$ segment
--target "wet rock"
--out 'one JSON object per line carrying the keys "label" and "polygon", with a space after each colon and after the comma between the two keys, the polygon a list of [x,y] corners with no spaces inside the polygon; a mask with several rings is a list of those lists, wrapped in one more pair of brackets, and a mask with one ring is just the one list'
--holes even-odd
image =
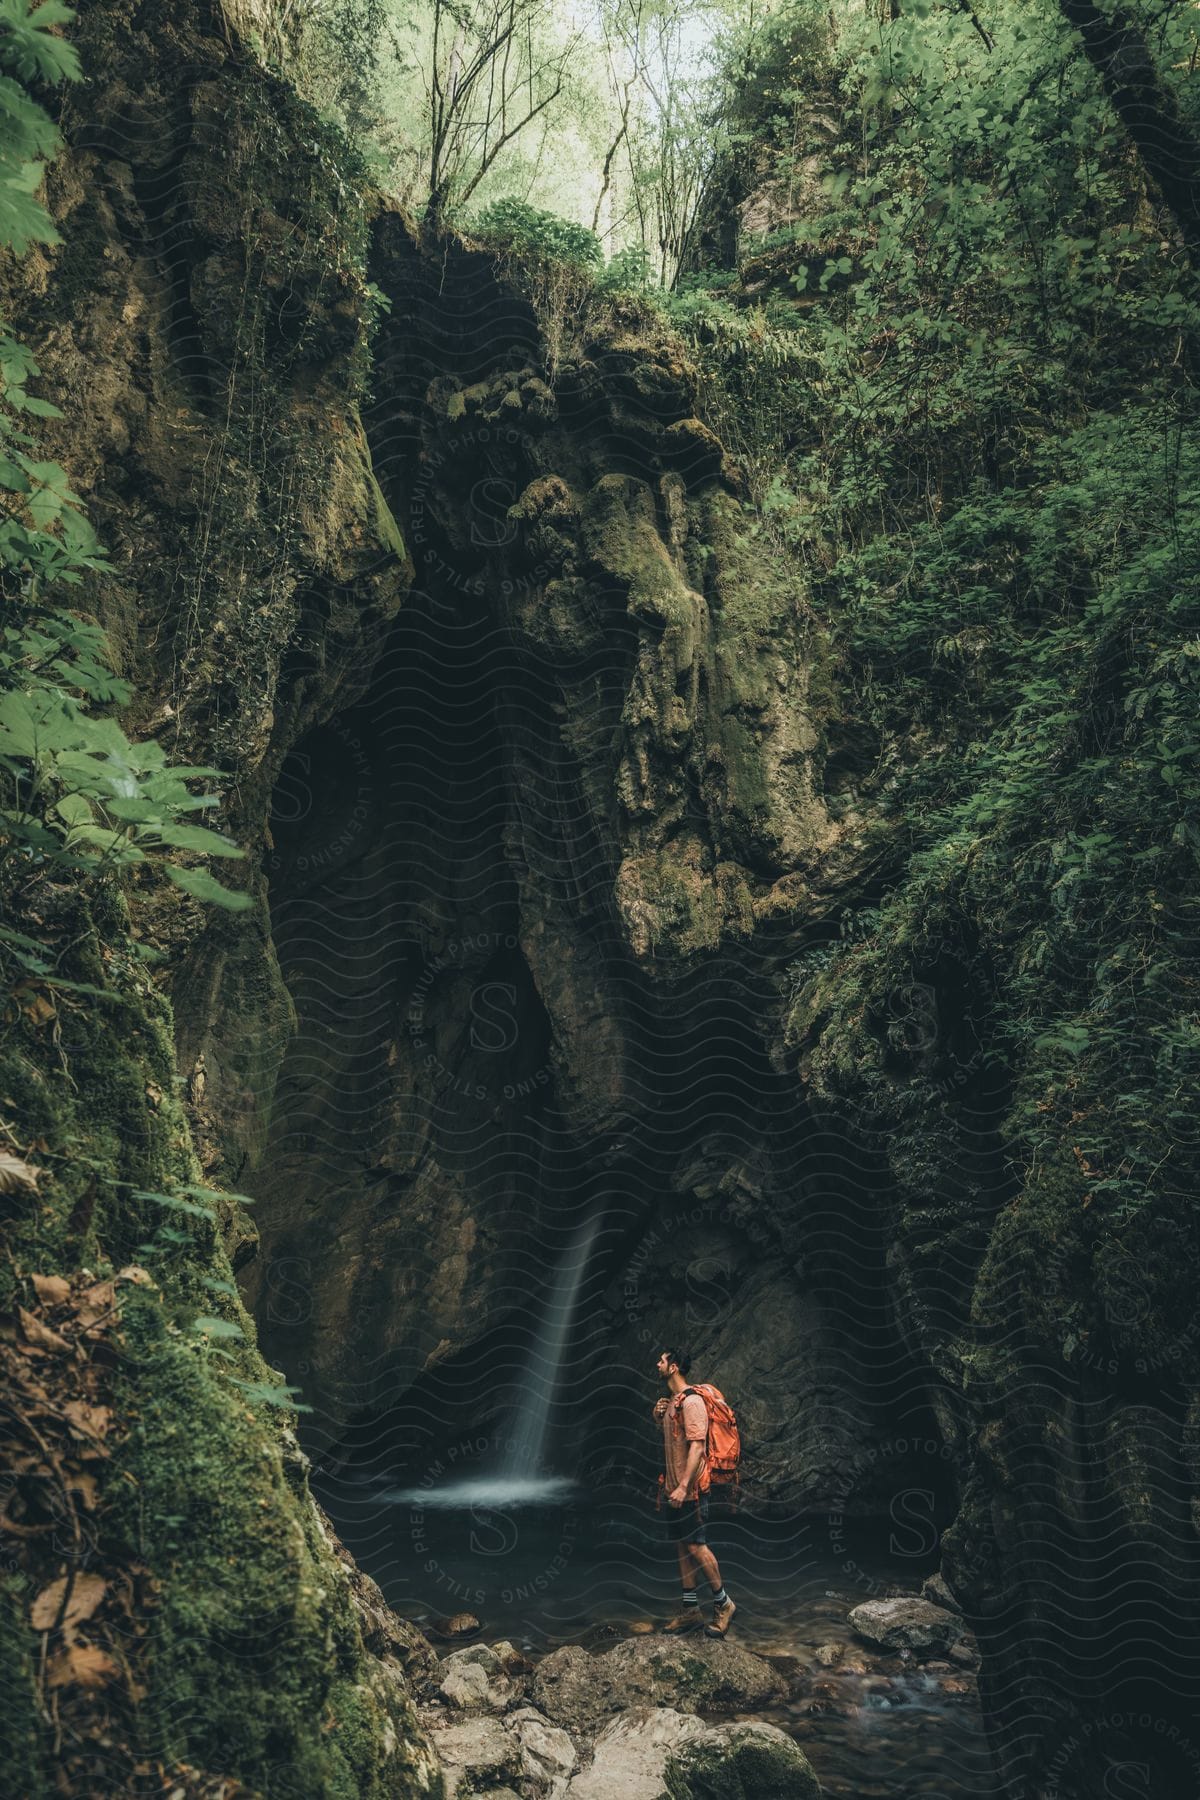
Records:
{"label": "wet rock", "polygon": [[981,1659],[976,1643],[973,1639],[965,1636],[950,1646],[947,1654],[951,1662],[963,1668],[972,1669],[979,1667]]}
{"label": "wet rock", "polygon": [[655,1629],[653,1622],[646,1620],[638,1620],[630,1623],[628,1629],[631,1635],[646,1635],[652,1633]]}
{"label": "wet rock", "polygon": [[970,1695],[973,1691],[973,1686],[969,1681],[961,1677],[954,1677],[938,1682],[939,1692],[951,1697],[962,1697]]}
{"label": "wet rock", "polygon": [[507,1717],[506,1724],[518,1740],[524,1774],[538,1796],[545,1795],[554,1800],[565,1790],[567,1779],[575,1769],[578,1759],[576,1748],[567,1732],[555,1726],[533,1707],[524,1707]]}
{"label": "wet rock", "polygon": [[505,1670],[500,1657],[486,1645],[477,1645],[452,1653],[440,1663],[437,1692],[448,1704],[466,1711],[502,1711],[519,1695],[519,1685]]}
{"label": "wet rock", "polygon": [[789,1688],[807,1673],[807,1665],[803,1659],[790,1653],[763,1651],[762,1658],[779,1676]]}
{"label": "wet rock", "polygon": [[468,1637],[481,1630],[480,1622],[473,1614],[463,1612],[432,1622],[429,1628],[430,1634],[443,1639],[451,1639]]}
{"label": "wet rock", "polygon": [[961,1615],[962,1609],[944,1576],[938,1571],[923,1582],[921,1592],[923,1598],[935,1605]]}
{"label": "wet rock", "polygon": [[524,1676],[532,1673],[534,1665],[527,1655],[509,1640],[499,1640],[490,1647],[504,1672],[513,1677]]}
{"label": "wet rock", "polygon": [[757,1709],[786,1697],[788,1684],[767,1662],[734,1644],[694,1636],[685,1644],[656,1636],[631,1638],[596,1656],[567,1645],[543,1660],[535,1675],[531,1697],[538,1707],[570,1731],[592,1727],[614,1710],[642,1704],[668,1706],[683,1712]]}
{"label": "wet rock", "polygon": [[786,1682],[768,1662],[734,1643],[698,1637],[682,1642],[658,1638],[626,1640],[600,1659],[623,1704],[645,1702],[669,1705],[686,1712],[702,1708],[755,1709],[786,1696]]}
{"label": "wet rock", "polygon": [[845,1652],[845,1646],[837,1643],[829,1643],[819,1646],[815,1652],[815,1660],[821,1667],[828,1668],[836,1667],[841,1661]]}
{"label": "wet rock", "polygon": [[520,1746],[517,1739],[495,1719],[480,1717],[449,1726],[432,1734],[432,1742],[443,1772],[446,1800],[455,1800],[491,1787],[519,1781],[523,1773]]}
{"label": "wet rock", "polygon": [[889,1651],[908,1651],[919,1656],[923,1651],[943,1655],[962,1632],[962,1624],[958,1616],[917,1597],[903,1597],[866,1602],[853,1609],[849,1615],[849,1623],[857,1635],[880,1648]]}

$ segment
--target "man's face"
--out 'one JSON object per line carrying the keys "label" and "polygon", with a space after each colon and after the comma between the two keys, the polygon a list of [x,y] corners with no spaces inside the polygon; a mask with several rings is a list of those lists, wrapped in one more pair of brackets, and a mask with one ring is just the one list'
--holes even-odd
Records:
{"label": "man's face", "polygon": [[666,1352],[662,1352],[659,1357],[656,1365],[657,1371],[661,1378],[665,1381],[668,1377],[670,1370],[674,1365],[670,1360]]}

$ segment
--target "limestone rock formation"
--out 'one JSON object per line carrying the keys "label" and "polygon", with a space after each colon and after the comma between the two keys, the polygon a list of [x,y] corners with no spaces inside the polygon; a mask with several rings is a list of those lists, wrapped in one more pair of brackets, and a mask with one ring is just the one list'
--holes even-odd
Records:
{"label": "limestone rock formation", "polygon": [[852,1610],[849,1616],[850,1625],[862,1639],[884,1650],[907,1650],[920,1655],[938,1655],[946,1651],[962,1635],[962,1622],[958,1616],[921,1599],[906,1596],[866,1602]]}

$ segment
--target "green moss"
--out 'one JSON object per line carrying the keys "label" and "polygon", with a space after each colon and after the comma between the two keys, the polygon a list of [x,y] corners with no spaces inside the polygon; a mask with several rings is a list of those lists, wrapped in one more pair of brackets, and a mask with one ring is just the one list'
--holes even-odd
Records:
{"label": "green moss", "polygon": [[[262,1795],[327,1800],[377,1800],[429,1791],[428,1761],[408,1697],[364,1651],[346,1573],[325,1543],[298,1472],[287,1470],[277,1411],[236,1384],[272,1379],[253,1345],[253,1326],[235,1298],[215,1208],[179,1212],[150,1197],[201,1183],[177,1092],[169,1008],[117,937],[103,958],[100,936],[81,909],[74,949],[61,958],[58,973],[71,980],[91,976],[112,998],[79,1007],[64,993],[32,986],[0,1049],[0,1094],[7,1116],[18,1118],[43,1172],[36,1195],[17,1196],[6,1217],[5,1298],[15,1298],[16,1268],[68,1275],[84,1265],[102,1274],[135,1257],[149,1266],[155,1285],[122,1284],[121,1353],[111,1373],[111,1455],[94,1527],[93,1555],[100,1569],[145,1565],[159,1596],[130,1652],[145,1696],[138,1709],[133,1753],[236,1777]],[[39,1719],[24,1724],[20,1701],[34,1640],[20,1617],[6,1638],[6,1701],[15,1767],[49,1755]],[[222,1315],[235,1335],[213,1339],[193,1327],[198,1313]],[[3,1603],[20,1613],[20,1584],[8,1582]],[[15,1791],[40,1794],[35,1773]]]}
{"label": "green moss", "polygon": [[50,1792],[41,1761],[41,1721],[37,1704],[33,1653],[36,1640],[28,1629],[29,1594],[25,1582],[12,1573],[0,1576],[0,1691],[3,1695],[3,1705],[0,1709],[0,1755],[5,1773],[6,1791],[25,1800],[40,1800]]}
{"label": "green moss", "polygon": [[117,1409],[133,1421],[113,1493],[112,1530],[121,1534],[128,1555],[144,1558],[164,1583],[147,1655],[143,1729],[161,1754],[232,1773],[264,1792],[330,1796],[330,1800],[387,1793],[386,1717],[364,1674],[362,1647],[345,1577],[317,1542],[311,1516],[302,1515],[286,1478],[280,1444],[261,1407],[246,1406],[224,1375],[215,1347],[204,1349],[173,1324],[158,1295],[139,1290],[125,1307],[124,1334],[128,1349],[116,1387]]}
{"label": "green moss", "polygon": [[658,531],[652,494],[644,484],[619,475],[609,475],[597,482],[583,502],[583,530],[589,556],[628,590],[628,611],[638,618],[668,626],[678,626],[689,635],[695,620],[696,602],[673,565]]}

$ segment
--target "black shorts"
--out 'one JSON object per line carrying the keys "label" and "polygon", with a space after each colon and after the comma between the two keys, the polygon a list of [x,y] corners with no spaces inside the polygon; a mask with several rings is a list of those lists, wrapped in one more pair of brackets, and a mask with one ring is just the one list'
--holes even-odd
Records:
{"label": "black shorts", "polygon": [[666,1535],[669,1540],[676,1543],[707,1544],[706,1529],[709,1506],[708,1495],[702,1493],[694,1500],[686,1501],[679,1507],[672,1507],[664,1495],[663,1504],[666,1517]]}

